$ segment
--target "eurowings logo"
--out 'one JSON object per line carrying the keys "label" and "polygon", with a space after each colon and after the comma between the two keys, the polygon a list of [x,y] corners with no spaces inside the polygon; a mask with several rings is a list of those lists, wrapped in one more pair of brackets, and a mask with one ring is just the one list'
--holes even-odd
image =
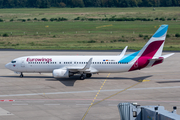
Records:
{"label": "eurowings logo", "polygon": [[27,60],[25,61],[30,62],[51,62],[52,60],[52,58],[27,58]]}

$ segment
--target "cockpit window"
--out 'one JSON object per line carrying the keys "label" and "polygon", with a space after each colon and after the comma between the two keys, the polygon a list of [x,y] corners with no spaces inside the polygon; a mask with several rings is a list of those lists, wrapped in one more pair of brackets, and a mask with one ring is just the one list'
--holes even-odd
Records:
{"label": "cockpit window", "polygon": [[11,63],[16,63],[16,61],[11,61]]}

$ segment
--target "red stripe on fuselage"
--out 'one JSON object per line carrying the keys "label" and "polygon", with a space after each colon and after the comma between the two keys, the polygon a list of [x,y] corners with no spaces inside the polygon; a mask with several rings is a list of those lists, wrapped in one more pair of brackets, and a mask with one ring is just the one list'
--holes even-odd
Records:
{"label": "red stripe on fuselage", "polygon": [[156,53],[164,41],[165,40],[161,40],[159,41],[155,41],[149,44],[148,46],[143,53],[133,65],[130,69],[129,71],[138,70],[136,69],[141,69],[147,66],[149,62],[148,60],[153,58],[153,57]]}

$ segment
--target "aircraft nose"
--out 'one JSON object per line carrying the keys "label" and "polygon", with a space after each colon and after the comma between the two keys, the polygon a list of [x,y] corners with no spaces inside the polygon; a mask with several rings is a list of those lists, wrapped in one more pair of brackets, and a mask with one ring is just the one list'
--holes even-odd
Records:
{"label": "aircraft nose", "polygon": [[10,63],[9,63],[4,66],[8,69],[10,69]]}

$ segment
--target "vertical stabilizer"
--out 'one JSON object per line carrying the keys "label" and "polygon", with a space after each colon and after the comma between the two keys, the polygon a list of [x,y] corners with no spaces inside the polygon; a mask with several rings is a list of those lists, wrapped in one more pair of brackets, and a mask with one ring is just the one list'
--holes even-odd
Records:
{"label": "vertical stabilizer", "polygon": [[168,25],[161,25],[160,27],[150,39],[145,45],[139,52],[137,56],[136,56],[134,60],[135,60],[135,62],[133,66],[131,67],[129,71],[135,70],[137,69],[141,69],[147,66],[149,62],[150,59],[156,58],[161,56],[162,54],[164,44],[168,28]]}
{"label": "vertical stabilizer", "polygon": [[162,54],[164,44],[166,36],[167,31],[168,29],[168,25],[161,25],[160,27],[151,38],[141,50],[140,53],[141,55],[139,56],[145,56],[153,58],[154,57],[160,57]]}

